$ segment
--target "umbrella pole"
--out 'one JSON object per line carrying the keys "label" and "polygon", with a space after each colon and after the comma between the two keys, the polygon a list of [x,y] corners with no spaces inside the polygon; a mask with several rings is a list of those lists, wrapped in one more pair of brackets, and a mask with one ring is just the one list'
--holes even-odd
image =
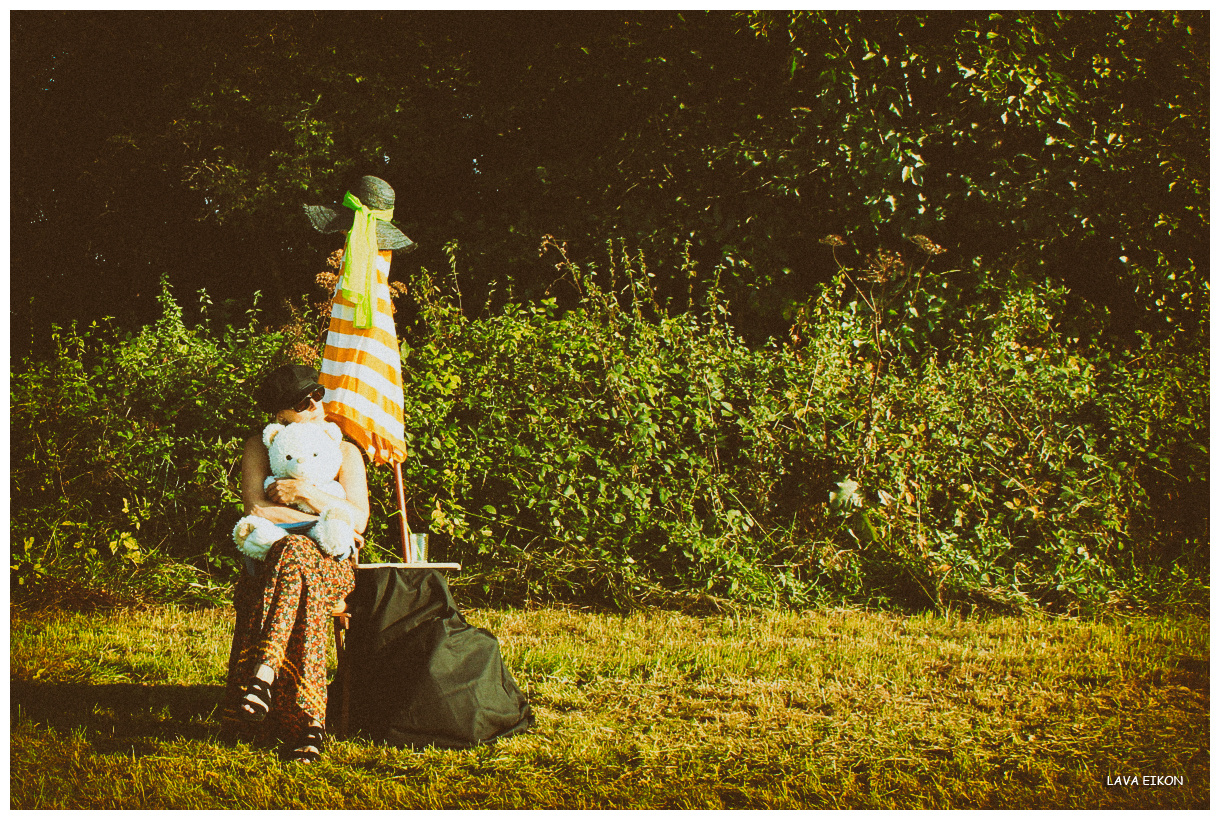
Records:
{"label": "umbrella pole", "polygon": [[411,532],[409,527],[405,502],[405,493],[400,463],[396,462],[393,465],[395,477],[398,508],[401,519],[401,550],[402,562],[407,563],[410,552],[409,545]]}

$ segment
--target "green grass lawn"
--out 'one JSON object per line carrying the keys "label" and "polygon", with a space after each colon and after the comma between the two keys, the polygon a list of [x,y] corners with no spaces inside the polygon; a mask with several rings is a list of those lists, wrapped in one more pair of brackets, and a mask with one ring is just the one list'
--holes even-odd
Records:
{"label": "green grass lawn", "polygon": [[[1208,622],[1197,618],[1131,618],[1101,621],[887,614],[846,610],[698,617],[655,611],[619,616],[554,609],[470,611],[467,620],[499,636],[507,662],[536,710],[536,730],[478,750],[413,752],[353,739],[333,741],[323,761],[310,767],[280,762],[275,752],[217,741],[217,707],[228,649],[231,611],[160,608],[99,615],[11,612],[11,807],[24,809],[397,808],[1202,808],[1210,805]],[[1180,776],[1182,785],[1107,785],[1108,779],[1131,776]]]}

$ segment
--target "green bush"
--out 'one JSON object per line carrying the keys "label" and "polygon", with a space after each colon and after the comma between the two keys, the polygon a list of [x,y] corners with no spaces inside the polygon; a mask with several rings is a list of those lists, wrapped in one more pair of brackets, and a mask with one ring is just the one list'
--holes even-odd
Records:
{"label": "green bush", "polygon": [[[1207,488],[1206,349],[1185,332],[1146,338],[1143,348],[1124,355],[1065,337],[1056,324],[1066,295],[1053,287],[980,272],[928,273],[929,242],[919,254],[878,253],[859,271],[846,270],[795,313],[789,338],[751,349],[738,336],[717,288],[678,311],[658,304],[642,254],[613,249],[604,271],[559,260],[562,278],[579,296],[566,310],[553,297],[466,317],[456,288],[421,269],[409,288],[413,322],[400,318],[408,455],[403,467],[412,524],[432,532],[433,557],[463,562],[463,588],[499,602],[560,601],[614,606],[807,605],[829,601],[923,607],[1077,608],[1119,603],[1206,601],[1206,512],[1190,517]],[[238,567],[228,531],[238,514],[237,470],[242,438],[263,423],[249,395],[260,374],[284,360],[314,361],[318,315],[306,311],[285,329],[259,329],[253,309],[244,326],[212,326],[206,308],[192,329],[167,291],[162,321],[127,339],[99,327],[62,331],[52,360],[23,363],[12,379],[14,584],[28,596],[59,578],[93,591],[116,585],[155,595],[218,599]],[[369,560],[393,558],[397,540],[391,472],[372,468]]]}
{"label": "green bush", "polygon": [[204,322],[194,330],[185,327],[182,311],[165,286],[161,296],[162,320],[125,339],[103,325],[56,330],[56,353],[47,361],[25,363],[13,373],[11,406],[13,582],[18,597],[61,600],[83,590],[100,599],[128,600],[170,595],[216,601],[223,592],[218,586],[233,576],[233,557],[222,547],[239,509],[237,470],[241,438],[261,421],[250,396],[253,380],[295,340],[291,333],[260,331],[252,308],[246,327],[209,328],[203,297]]}
{"label": "green bush", "polygon": [[[1206,405],[1205,392],[1182,397],[1172,439],[1127,438],[1109,413],[1138,406],[1127,389],[1105,394],[1102,375],[1118,367],[1101,351],[1062,337],[1055,325],[1066,295],[1046,285],[982,286],[983,300],[963,301],[962,273],[936,276],[892,253],[874,256],[867,271],[844,272],[800,313],[788,342],[750,351],[734,334],[714,290],[706,305],[669,316],[656,307],[642,258],[626,261],[601,278],[564,261],[560,265],[582,296],[578,307],[564,312],[550,299],[469,322],[428,282],[418,290],[429,330],[406,354],[409,454],[406,468],[415,508],[430,524],[442,550],[475,569],[487,591],[521,598],[607,600],[619,605],[707,595],[764,604],[803,604],[826,598],[897,604],[1078,607],[1128,595],[1156,570],[1142,559],[1131,522],[1155,529],[1163,516],[1148,505],[1144,478],[1128,467],[1124,449],[1199,452],[1187,433]],[[1170,383],[1173,373],[1145,368],[1148,391]],[[1202,542],[1180,545],[1181,554],[1206,555]],[[1198,468],[1183,485],[1206,485]]]}

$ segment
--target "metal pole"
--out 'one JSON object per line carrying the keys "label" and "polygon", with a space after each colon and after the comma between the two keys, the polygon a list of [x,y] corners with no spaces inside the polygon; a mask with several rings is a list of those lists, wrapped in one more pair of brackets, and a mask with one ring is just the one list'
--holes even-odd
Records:
{"label": "metal pole", "polygon": [[401,515],[401,552],[402,562],[407,563],[410,552],[409,546],[411,533],[408,521],[405,500],[405,492],[400,463],[395,462],[393,466],[396,480],[396,490],[399,514]]}

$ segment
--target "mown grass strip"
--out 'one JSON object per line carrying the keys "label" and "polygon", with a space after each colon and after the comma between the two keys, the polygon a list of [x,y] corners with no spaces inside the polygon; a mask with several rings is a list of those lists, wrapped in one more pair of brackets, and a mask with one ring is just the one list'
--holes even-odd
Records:
{"label": "mown grass strip", "polygon": [[[1208,626],[1198,618],[1170,618],[1094,621],[883,614],[850,610],[698,617],[656,611],[617,616],[558,609],[473,611],[468,619],[500,636],[507,662],[537,710],[537,730],[485,748],[457,752],[400,750],[353,739],[333,742],[324,761],[310,768],[281,763],[272,751],[219,743],[214,718],[227,656],[231,613],[160,608],[100,615],[12,614],[12,808],[967,808],[1184,808],[1209,806]],[[1181,786],[1113,786],[1106,781],[1133,775],[1181,776]]]}

